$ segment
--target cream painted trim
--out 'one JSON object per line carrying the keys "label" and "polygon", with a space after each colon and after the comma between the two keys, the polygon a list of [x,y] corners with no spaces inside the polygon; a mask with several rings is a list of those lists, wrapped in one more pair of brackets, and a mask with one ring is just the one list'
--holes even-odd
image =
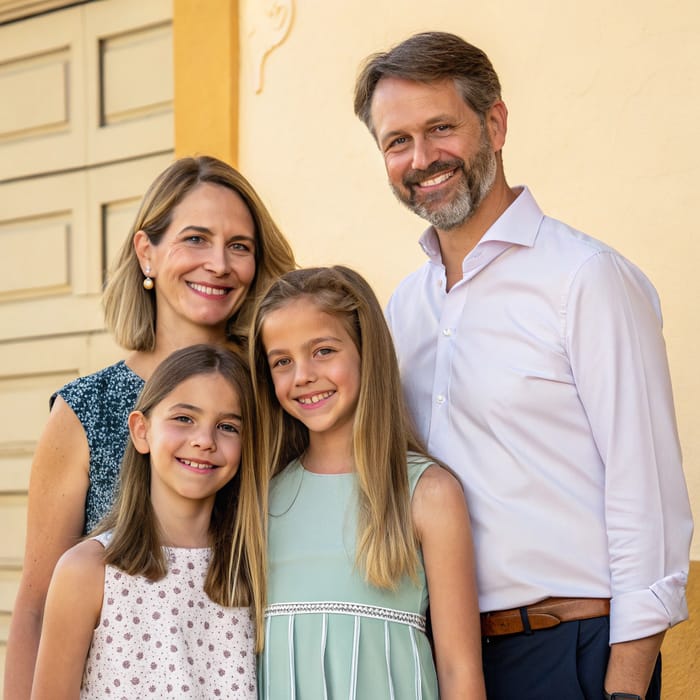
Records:
{"label": "cream painted trim", "polygon": [[28,18],[44,12],[50,11],[78,4],[82,4],[90,0],[82,0],[82,2],[76,2],[76,0],[0,0],[0,24],[11,21]]}

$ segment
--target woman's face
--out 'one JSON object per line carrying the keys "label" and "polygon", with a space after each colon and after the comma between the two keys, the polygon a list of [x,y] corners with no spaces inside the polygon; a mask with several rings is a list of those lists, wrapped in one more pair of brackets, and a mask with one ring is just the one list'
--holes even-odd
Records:
{"label": "woman's face", "polygon": [[186,326],[204,328],[224,334],[227,321],[242,305],[254,279],[256,270],[255,254],[256,238],[254,221],[248,208],[240,196],[229,188],[211,183],[202,183],[190,192],[173,210],[171,223],[158,244],[154,245],[143,231],[135,234],[134,243],[143,270],[150,268],[149,276],[153,279],[157,310],[157,332],[182,333]]}

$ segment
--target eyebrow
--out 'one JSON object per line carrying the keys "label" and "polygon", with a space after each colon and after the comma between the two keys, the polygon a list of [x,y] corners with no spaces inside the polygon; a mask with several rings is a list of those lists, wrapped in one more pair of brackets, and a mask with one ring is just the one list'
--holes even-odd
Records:
{"label": "eyebrow", "polygon": [[199,225],[188,224],[183,227],[177,234],[181,234],[190,230],[196,231],[202,233],[207,233],[211,234],[213,232],[208,227],[198,226]]}
{"label": "eyebrow", "polygon": [[[170,411],[183,410],[200,414],[204,411],[201,408],[195,405],[184,403],[178,403],[170,406]],[[235,419],[241,421],[242,419],[241,415],[232,412],[230,413],[223,413],[219,416],[222,418],[228,418]]]}
{"label": "eyebrow", "polygon": [[[343,342],[340,338],[333,336],[325,336],[321,337],[313,338],[302,344],[305,348],[321,343],[332,341],[339,343]],[[268,357],[275,355],[279,355],[287,353],[288,351],[284,349],[276,349],[274,348],[266,352]]]}

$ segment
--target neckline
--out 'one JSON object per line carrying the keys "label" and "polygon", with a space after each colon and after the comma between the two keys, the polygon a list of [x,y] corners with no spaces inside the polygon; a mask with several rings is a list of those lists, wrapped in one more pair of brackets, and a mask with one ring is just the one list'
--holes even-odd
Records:
{"label": "neckline", "polygon": [[354,470],[346,472],[318,472],[312,471],[306,468],[301,461],[301,456],[295,459],[297,467],[303,474],[307,474],[311,476],[323,478],[324,477],[333,477],[354,476],[355,472]]}
{"label": "neckline", "polygon": [[121,359],[118,364],[122,365],[123,368],[133,377],[137,379],[144,384],[146,380],[138,374],[127,364],[125,359]]}

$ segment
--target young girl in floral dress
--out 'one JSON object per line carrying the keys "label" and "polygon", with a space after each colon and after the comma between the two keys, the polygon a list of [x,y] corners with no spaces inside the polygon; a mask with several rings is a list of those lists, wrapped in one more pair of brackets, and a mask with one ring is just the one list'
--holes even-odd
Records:
{"label": "young girl in floral dress", "polygon": [[153,372],[129,418],[130,441],[125,454],[116,506],[93,535],[66,552],[59,561],[50,584],[32,692],[33,699],[162,698],[254,698],[256,693],[255,664],[256,641],[260,645],[265,572],[261,504],[266,482],[256,473],[252,431],[252,404],[249,374],[245,362],[231,352],[210,345],[196,345],[173,353]]}

